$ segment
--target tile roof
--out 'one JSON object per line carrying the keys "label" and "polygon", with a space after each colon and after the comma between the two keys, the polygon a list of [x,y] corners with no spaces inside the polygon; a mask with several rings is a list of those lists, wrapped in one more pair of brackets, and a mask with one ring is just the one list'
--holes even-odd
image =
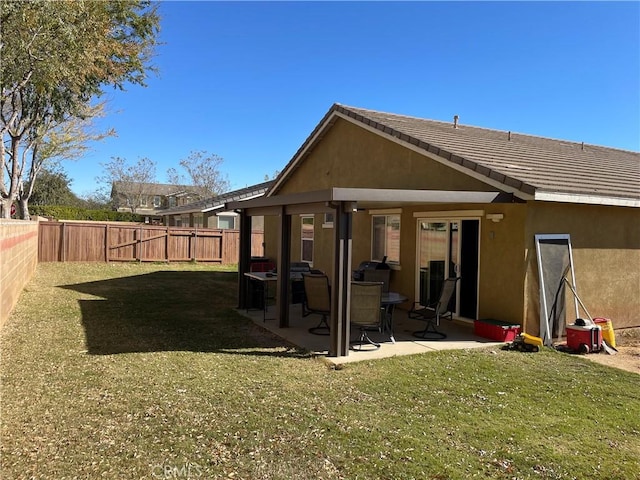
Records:
{"label": "tile roof", "polygon": [[554,199],[554,195],[563,195],[568,198],[562,201],[585,201],[585,197],[589,197],[589,203],[628,204],[640,207],[640,153],[611,148],[476,127],[460,124],[455,128],[452,122],[442,122],[334,104],[276,181],[271,193],[275,193],[286,176],[297,164],[321,137],[324,130],[331,127],[337,117],[362,125],[383,136],[423,152],[430,156],[516,194],[523,198]]}
{"label": "tile roof", "polygon": [[190,203],[186,205],[166,209],[156,212],[160,215],[171,215],[187,213],[194,213],[205,212],[219,208],[223,208],[225,203],[233,201],[240,201],[261,196],[265,194],[272,185],[274,181],[265,182],[229,192],[203,200]]}

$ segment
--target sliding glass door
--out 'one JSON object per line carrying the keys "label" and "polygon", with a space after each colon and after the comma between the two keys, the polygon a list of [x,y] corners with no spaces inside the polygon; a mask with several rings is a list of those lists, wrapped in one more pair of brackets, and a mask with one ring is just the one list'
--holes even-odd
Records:
{"label": "sliding glass door", "polygon": [[428,219],[418,219],[418,245],[416,297],[421,305],[426,305],[437,301],[445,278],[460,277],[456,291],[449,305],[449,309],[454,315],[471,319],[476,319],[477,303],[477,291],[479,232],[479,219]]}

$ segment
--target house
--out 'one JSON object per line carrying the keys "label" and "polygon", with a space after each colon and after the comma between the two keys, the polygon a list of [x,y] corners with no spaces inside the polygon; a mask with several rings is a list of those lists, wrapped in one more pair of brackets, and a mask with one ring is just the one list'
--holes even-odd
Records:
{"label": "house", "polygon": [[[269,181],[218,195],[214,197],[167,209],[158,212],[163,218],[163,223],[168,226],[185,226],[218,229],[239,229],[239,217],[236,212],[225,209],[225,203],[233,201],[242,201],[262,197],[267,191],[274,181]],[[255,230],[258,226],[261,230],[261,225],[257,225],[258,219],[252,224]]]}
{"label": "house", "polygon": [[182,185],[136,182],[117,181],[112,183],[111,198],[115,210],[122,212],[132,212],[147,217],[148,222],[154,223],[160,220],[159,210],[188,204],[201,198],[195,188]]}
{"label": "house", "polygon": [[[348,355],[349,339],[348,304],[352,271],[364,260],[386,260],[391,269],[391,289],[410,297],[404,308],[429,300],[445,277],[459,277],[453,314],[461,320],[496,319],[521,325],[526,332],[538,335],[543,325],[535,235],[570,235],[577,292],[593,316],[611,318],[615,328],[640,327],[640,153],[463,125],[455,117],[453,122],[434,121],[334,104],[261,199],[227,203],[227,208],[241,210],[241,222],[250,225],[253,215],[265,215],[265,254],[278,262],[278,272],[286,272],[291,261],[304,261],[329,274],[332,285],[330,356]],[[282,328],[289,325],[287,281],[277,280],[277,314]],[[240,274],[248,270],[247,237],[241,233]],[[239,288],[240,306],[247,300],[242,281]],[[567,308],[567,317],[575,314]]]}

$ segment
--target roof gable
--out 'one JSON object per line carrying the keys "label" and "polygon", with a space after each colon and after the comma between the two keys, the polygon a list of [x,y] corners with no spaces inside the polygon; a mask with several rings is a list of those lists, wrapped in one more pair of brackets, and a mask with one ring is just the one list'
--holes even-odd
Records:
{"label": "roof gable", "polygon": [[289,176],[306,157],[338,118],[342,118],[454,168],[523,199],[533,199],[640,206],[640,154],[635,152],[495,130],[449,123],[374,111],[334,104],[285,168],[268,194],[276,194]]}

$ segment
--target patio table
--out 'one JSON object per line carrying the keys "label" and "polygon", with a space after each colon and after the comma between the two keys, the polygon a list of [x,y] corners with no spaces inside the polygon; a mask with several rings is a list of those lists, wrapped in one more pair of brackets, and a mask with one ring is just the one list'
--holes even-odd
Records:
{"label": "patio table", "polygon": [[[276,282],[278,277],[276,273],[268,272],[245,272],[244,274],[247,279],[250,280],[261,282],[263,283],[263,321],[267,320],[266,316],[268,308],[268,302],[267,304],[269,287],[268,286],[270,282]],[[302,281],[302,273],[292,272],[290,275],[290,281]]]}
{"label": "patio table", "polygon": [[407,297],[397,292],[389,292],[385,293],[383,292],[381,299],[381,305],[385,312],[385,319],[383,327],[389,334],[391,342],[395,345],[395,340],[393,330],[393,313],[395,305],[403,303],[409,299]]}

